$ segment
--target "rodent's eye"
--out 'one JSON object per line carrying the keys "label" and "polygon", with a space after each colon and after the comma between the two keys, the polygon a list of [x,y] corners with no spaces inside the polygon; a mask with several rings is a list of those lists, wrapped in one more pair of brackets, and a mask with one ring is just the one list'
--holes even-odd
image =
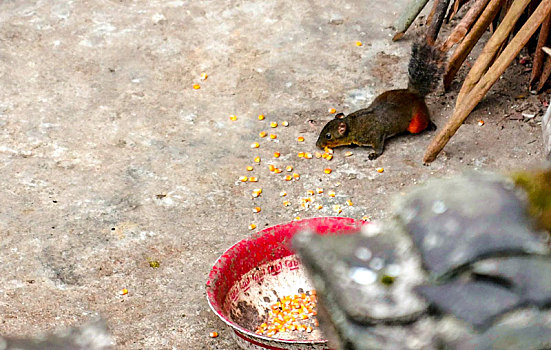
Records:
{"label": "rodent's eye", "polygon": [[326,139],[331,139],[332,137],[331,133],[328,133],[325,135]]}

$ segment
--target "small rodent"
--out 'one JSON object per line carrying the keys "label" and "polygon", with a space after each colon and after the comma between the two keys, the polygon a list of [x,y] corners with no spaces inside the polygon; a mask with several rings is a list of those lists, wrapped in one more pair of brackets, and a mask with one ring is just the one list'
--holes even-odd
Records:
{"label": "small rodent", "polygon": [[344,146],[353,144],[361,146],[369,146],[373,148],[373,152],[369,154],[369,159],[375,159],[383,153],[385,139],[404,132],[418,133],[426,129],[431,130],[437,129],[435,125],[431,120],[424,98],[429,93],[435,89],[438,83],[445,57],[439,49],[423,40],[413,44],[408,69],[409,80],[407,89],[401,89],[387,91],[376,97],[369,107],[357,111],[345,116],[341,113],[337,114],[334,119],[328,122],[322,130],[316,144],[319,148]]}

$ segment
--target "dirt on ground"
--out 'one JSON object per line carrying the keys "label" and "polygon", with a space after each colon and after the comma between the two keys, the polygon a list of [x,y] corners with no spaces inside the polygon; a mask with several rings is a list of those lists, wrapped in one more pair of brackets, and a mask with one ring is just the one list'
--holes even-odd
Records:
{"label": "dirt on ground", "polygon": [[[379,92],[407,86],[407,65],[411,41],[422,28],[417,27],[400,42],[392,42],[392,24],[407,1],[384,2],[346,1],[305,2],[289,1],[161,1],[101,0],[57,2],[13,0],[0,2],[0,193],[3,199],[0,211],[0,335],[29,336],[80,324],[100,315],[106,319],[119,349],[237,349],[229,329],[210,311],[205,296],[205,283],[210,268],[218,256],[237,241],[251,235],[250,224],[256,224],[256,230],[302,217],[331,216],[386,218],[390,213],[392,197],[429,178],[446,176],[473,169],[506,171],[541,165],[543,155],[540,121],[549,95],[528,93],[529,62],[515,61],[430,167],[422,165],[422,156],[435,132],[389,139],[384,154],[374,161],[368,160],[369,148],[336,148],[333,160],[298,158],[298,152],[316,152],[315,141],[323,125],[334,116],[328,110],[349,113],[367,106]],[[453,112],[459,82],[449,94],[440,89],[427,98],[434,122],[441,128]],[[300,199],[316,187],[335,192],[335,197],[320,195],[315,199],[323,208],[302,208]],[[288,181],[268,169],[269,163],[284,169],[290,164],[301,178]],[[240,176],[257,177],[259,182],[239,182]],[[286,191],[290,206],[283,206],[280,191]],[[251,192],[260,187],[263,194],[253,199]],[[340,205],[343,212],[336,214],[332,205]],[[209,338],[210,331],[218,331],[219,338]],[[278,138],[258,136],[263,131]]]}

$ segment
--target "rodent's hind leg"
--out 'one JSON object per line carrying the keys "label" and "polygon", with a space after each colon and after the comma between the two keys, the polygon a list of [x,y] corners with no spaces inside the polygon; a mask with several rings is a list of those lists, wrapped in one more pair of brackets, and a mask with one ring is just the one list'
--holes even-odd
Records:
{"label": "rodent's hind leg", "polygon": [[373,152],[372,152],[368,155],[368,159],[373,160],[377,158],[383,153],[384,149],[384,143],[386,136],[387,135],[381,135],[380,139],[378,141],[374,142],[370,145],[373,149]]}
{"label": "rodent's hind leg", "polygon": [[437,125],[430,120],[429,119],[429,124],[426,129],[428,131],[432,131],[437,130]]}

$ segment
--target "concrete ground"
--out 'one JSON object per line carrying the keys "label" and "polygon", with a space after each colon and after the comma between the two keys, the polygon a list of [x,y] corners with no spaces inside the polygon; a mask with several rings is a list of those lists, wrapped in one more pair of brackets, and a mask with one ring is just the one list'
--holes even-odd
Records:
{"label": "concrete ground", "polygon": [[[211,265],[227,247],[250,234],[248,226],[254,223],[259,229],[301,217],[333,216],[333,204],[343,205],[341,216],[383,218],[389,214],[392,196],[428,178],[453,174],[468,169],[515,169],[538,164],[543,156],[540,125],[543,97],[527,94],[528,67],[516,64],[507,72],[434,163],[426,168],[420,160],[434,132],[391,139],[379,160],[367,160],[368,149],[336,149],[334,160],[297,158],[297,152],[316,152],[314,142],[323,124],[331,118],[330,108],[347,113],[366,106],[379,92],[406,86],[406,69],[412,32],[402,42],[391,43],[391,25],[406,0],[396,2],[345,0],[319,2],[275,1],[133,1],[129,0],[49,1],[8,0],[0,3],[0,195],[0,335],[27,336],[83,323],[99,314],[107,319],[118,349],[236,349],[229,329],[208,309],[204,286]],[[428,99],[435,123],[441,127],[451,115],[458,86],[451,94],[433,93]],[[299,199],[317,187],[336,191],[336,197],[320,196],[315,200],[325,208],[303,210]],[[301,179],[289,183],[267,169],[268,164],[293,165]],[[258,183],[240,183],[239,176],[258,176]],[[270,121],[288,121],[289,127],[269,128]],[[284,208],[279,192],[285,190],[292,205]],[[262,130],[278,135],[275,141],[257,136]],[[263,188],[260,198],[250,199],[253,188]],[[209,331],[219,331],[220,337],[211,340]],[[259,166],[252,161],[257,154],[262,160]],[[327,166],[334,170],[330,175],[322,173]],[[254,141],[261,145],[257,150],[249,147]],[[251,211],[256,205],[263,209],[259,214]],[[275,151],[282,153],[279,159],[272,158]],[[264,121],[257,120],[259,114],[267,115]]]}

